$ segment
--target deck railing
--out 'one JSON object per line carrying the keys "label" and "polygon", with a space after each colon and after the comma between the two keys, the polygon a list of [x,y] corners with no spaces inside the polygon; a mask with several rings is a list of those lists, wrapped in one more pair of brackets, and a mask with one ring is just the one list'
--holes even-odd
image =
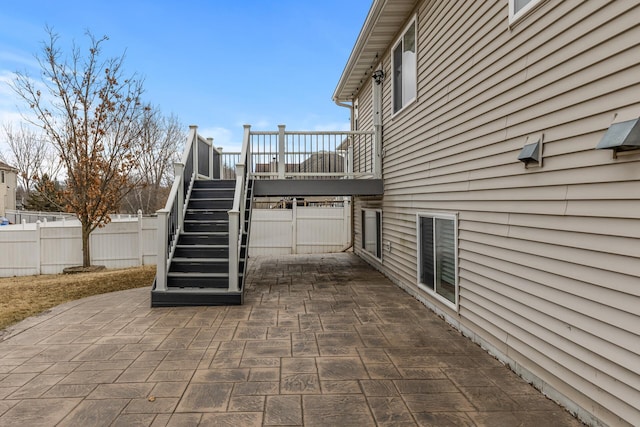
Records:
{"label": "deck railing", "polygon": [[249,179],[307,179],[330,178],[357,179],[381,177],[381,160],[378,133],[373,131],[347,131],[309,132],[287,131],[284,125],[280,125],[277,131],[251,131],[250,125],[244,125],[242,153],[230,153],[214,147],[212,139],[206,139],[198,135],[196,126],[191,126],[181,161],[175,163],[175,179],[165,207],[158,211],[158,250],[156,290],[167,291],[167,275],[180,233],[183,229],[184,217],[195,179],[236,179],[233,207],[229,212],[229,292],[239,292],[239,274],[242,237],[246,230],[245,212],[247,190]]}
{"label": "deck railing", "polygon": [[180,162],[174,163],[175,177],[167,202],[164,208],[157,211],[158,221],[158,250],[157,263],[156,290],[166,291],[166,279],[180,231],[183,229],[185,211],[193,188],[193,182],[197,179],[219,179],[221,155],[220,151],[213,146],[211,139],[206,139],[197,134],[197,126],[190,126],[190,130],[188,135]]}
{"label": "deck railing", "polygon": [[242,149],[234,168],[236,179],[236,185],[234,195],[234,200],[232,210],[228,212],[229,218],[229,246],[228,250],[229,268],[229,292],[238,292],[240,288],[239,280],[242,237],[246,231],[245,211],[247,190],[249,182],[249,177],[247,164],[251,156],[250,133],[250,126],[245,125],[244,129]]}
{"label": "deck railing", "polygon": [[[280,125],[278,131],[249,131],[249,141],[250,155],[246,165],[251,178],[260,179],[307,179],[330,178],[379,178],[381,173],[380,168],[380,150],[376,143],[375,131],[287,131],[284,125]],[[233,180],[240,153],[224,153],[222,155],[224,174]]]}

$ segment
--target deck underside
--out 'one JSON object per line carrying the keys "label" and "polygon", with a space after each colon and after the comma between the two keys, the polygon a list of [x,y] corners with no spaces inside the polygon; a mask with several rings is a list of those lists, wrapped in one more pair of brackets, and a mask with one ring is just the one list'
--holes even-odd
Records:
{"label": "deck underside", "polygon": [[283,196],[287,197],[306,196],[374,196],[383,194],[383,183],[381,179],[274,179],[254,180],[254,196]]}

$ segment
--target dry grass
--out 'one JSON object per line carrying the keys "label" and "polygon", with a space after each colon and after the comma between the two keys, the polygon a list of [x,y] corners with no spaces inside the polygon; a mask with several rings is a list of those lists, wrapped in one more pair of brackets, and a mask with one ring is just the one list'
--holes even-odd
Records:
{"label": "dry grass", "polygon": [[0,330],[28,317],[41,313],[53,307],[66,302],[98,294],[140,287],[151,286],[156,272],[155,266],[146,266],[119,270],[104,270],[99,272],[64,275],[47,275],[0,278]]}

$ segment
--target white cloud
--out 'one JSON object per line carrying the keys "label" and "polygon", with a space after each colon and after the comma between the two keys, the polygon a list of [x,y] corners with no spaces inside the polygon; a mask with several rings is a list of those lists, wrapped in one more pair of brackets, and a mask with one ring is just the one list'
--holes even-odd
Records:
{"label": "white cloud", "polygon": [[4,63],[9,63],[18,64],[29,69],[39,69],[39,64],[36,58],[32,55],[27,55],[20,53],[21,54],[5,51],[0,51],[0,61]]}
{"label": "white cloud", "polygon": [[24,117],[25,114],[31,115],[25,103],[14,91],[11,86],[15,79],[17,73],[5,70],[0,70],[0,123],[3,124],[19,125],[21,122],[25,122]]}

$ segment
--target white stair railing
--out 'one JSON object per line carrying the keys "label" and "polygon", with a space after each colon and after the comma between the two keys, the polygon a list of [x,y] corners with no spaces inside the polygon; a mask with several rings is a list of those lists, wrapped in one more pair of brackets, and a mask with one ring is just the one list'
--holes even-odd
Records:
{"label": "white stair railing", "polygon": [[250,157],[250,125],[245,125],[244,130],[242,150],[239,161],[236,165],[236,185],[234,195],[234,200],[232,209],[228,211],[229,219],[229,292],[239,292],[239,274],[241,246],[241,241],[245,228],[245,211],[247,188],[249,176],[248,169],[248,161]]}
{"label": "white stair railing", "polygon": [[213,139],[208,140],[198,135],[196,126],[191,125],[180,162],[173,163],[175,176],[171,190],[164,208],[157,211],[158,223],[158,243],[156,284],[155,291],[167,291],[167,275],[175,250],[180,232],[184,229],[184,218],[195,179],[214,179],[214,155],[221,156],[220,152],[213,145]]}

